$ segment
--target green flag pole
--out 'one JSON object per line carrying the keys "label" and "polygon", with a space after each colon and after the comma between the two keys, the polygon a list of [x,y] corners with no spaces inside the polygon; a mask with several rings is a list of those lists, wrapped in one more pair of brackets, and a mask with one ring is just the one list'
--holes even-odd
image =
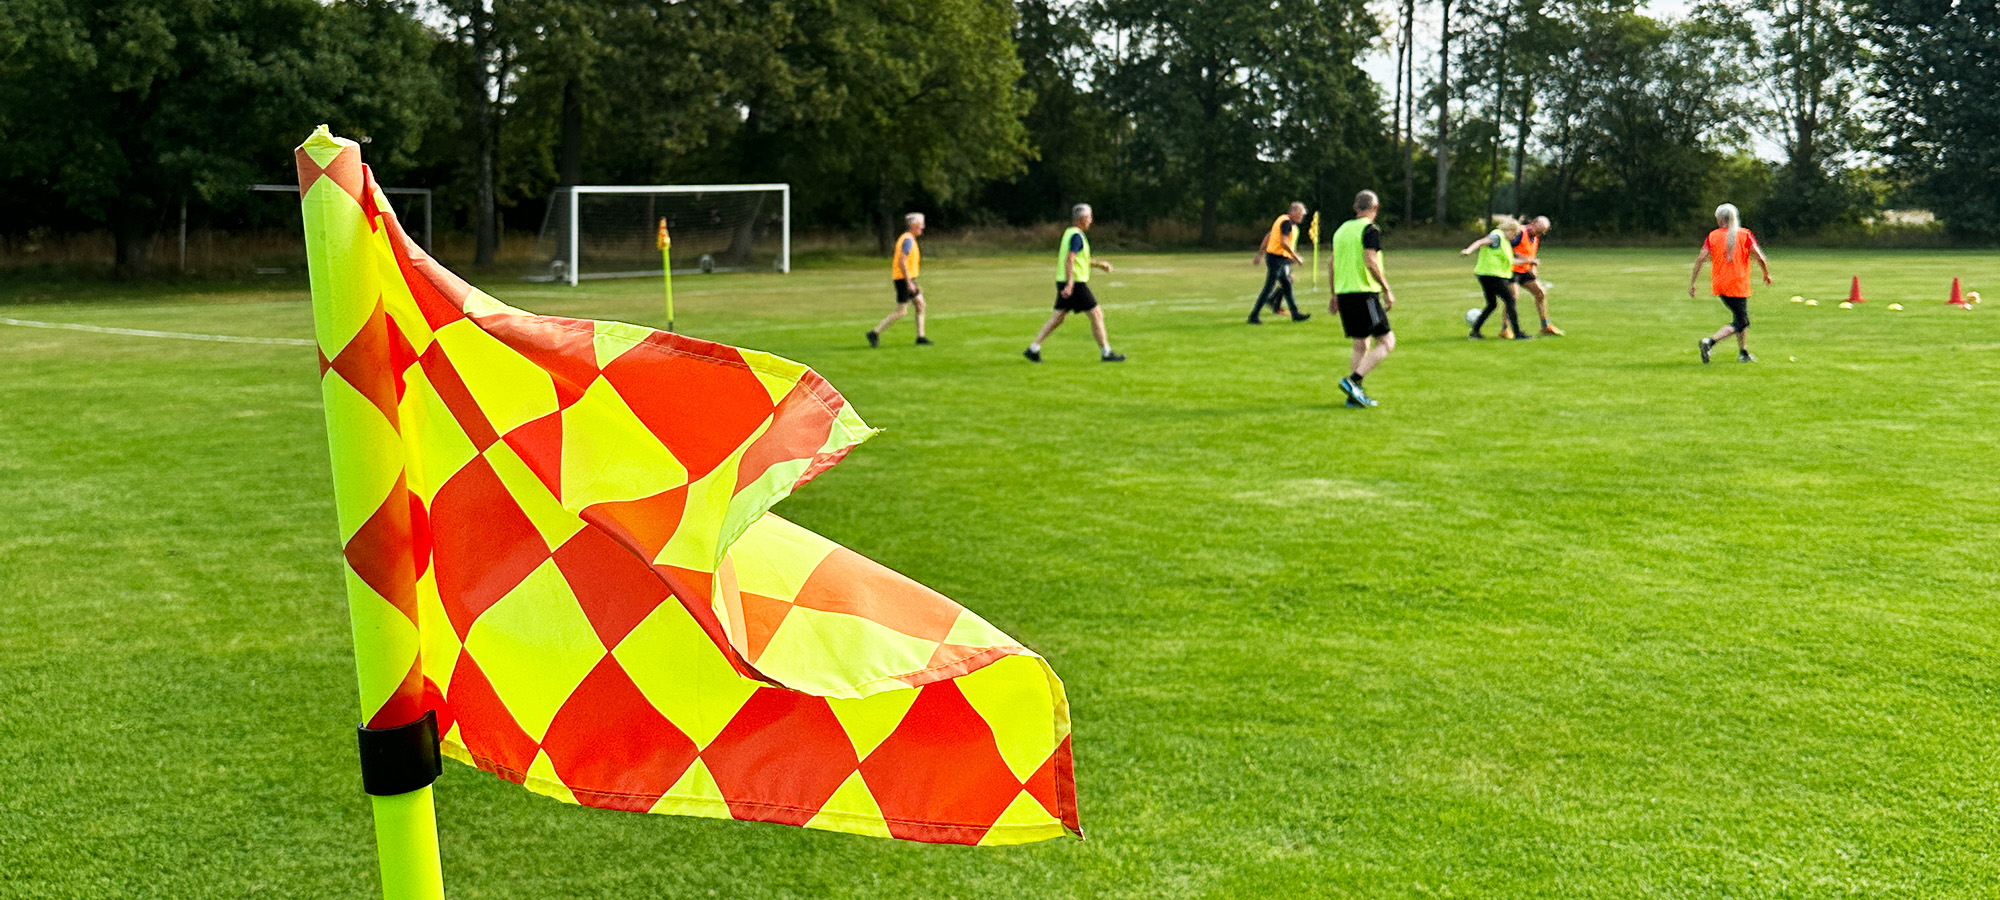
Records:
{"label": "green flag pole", "polygon": [[322,359],[341,361],[321,368],[323,400],[332,466],[335,506],[343,547],[362,719],[358,735],[363,788],[371,796],[384,900],[443,900],[443,886],[432,787],[440,769],[436,716],[425,711],[418,641],[413,530],[399,422],[377,404],[379,399],[397,397],[387,331],[398,327],[382,313],[390,292],[400,285],[385,232],[378,230],[360,199],[373,189],[354,142],[335,137],[323,125],[296,151],[316,335]]}
{"label": "green flag pole", "polygon": [[674,332],[674,309],[670,259],[671,240],[667,227],[667,219],[660,218],[656,242],[662,254],[666,312],[667,316],[667,331]]}

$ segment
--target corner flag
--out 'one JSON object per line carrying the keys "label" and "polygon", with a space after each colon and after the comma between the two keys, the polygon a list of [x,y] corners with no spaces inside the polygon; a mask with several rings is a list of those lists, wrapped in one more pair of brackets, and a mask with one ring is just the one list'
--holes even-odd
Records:
{"label": "corner flag", "polygon": [[[808,367],[773,356],[620,323],[537,316],[503,305],[438,265],[405,235],[354,144],[321,128],[297,150],[323,390],[360,683],[365,779],[375,797],[385,885],[390,896],[429,896],[422,883],[436,872],[435,837],[426,854],[390,845],[420,831],[431,814],[425,762],[370,770],[371,739],[388,756],[437,751],[566,802],[612,809],[753,820],[921,841],[1004,845],[1079,834],[1064,687],[1043,659],[953,601],[767,511],[872,434],[837,391]],[[404,731],[429,720],[433,737]]]}

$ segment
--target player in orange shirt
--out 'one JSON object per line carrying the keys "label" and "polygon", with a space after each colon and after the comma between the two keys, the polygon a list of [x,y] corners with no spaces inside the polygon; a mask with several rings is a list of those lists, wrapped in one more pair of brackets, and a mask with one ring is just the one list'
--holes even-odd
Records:
{"label": "player in orange shirt", "polygon": [[1732,322],[1698,343],[1701,361],[1708,364],[1713,346],[1732,334],[1736,336],[1739,347],[1739,362],[1749,363],[1758,361],[1747,349],[1746,332],[1750,324],[1747,312],[1747,301],[1751,293],[1749,269],[1753,256],[1762,269],[1764,285],[1772,282],[1767,261],[1753,234],[1740,225],[1740,214],[1735,205],[1724,203],[1715,210],[1718,227],[1708,234],[1698,254],[1690,279],[1689,296],[1696,297],[1696,283],[1704,261],[1711,264],[1711,290],[1732,313]]}
{"label": "player in orange shirt", "polygon": [[871,348],[878,346],[881,333],[905,316],[911,306],[915,309],[916,345],[929,345],[933,343],[926,335],[926,301],[918,281],[921,265],[921,251],[917,240],[925,231],[925,216],[921,213],[906,214],[906,231],[897,239],[892,256],[892,284],[895,290],[895,309],[864,335]]}

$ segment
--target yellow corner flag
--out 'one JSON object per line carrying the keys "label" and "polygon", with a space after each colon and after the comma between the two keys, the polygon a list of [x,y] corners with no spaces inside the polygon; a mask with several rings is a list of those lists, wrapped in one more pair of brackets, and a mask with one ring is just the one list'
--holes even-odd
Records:
{"label": "yellow corner flag", "polygon": [[1314,288],[1317,289],[1317,276],[1319,269],[1318,265],[1320,241],[1320,211],[1315,211],[1309,226],[1308,236],[1313,248],[1313,260],[1312,267]]}
{"label": "yellow corner flag", "polygon": [[364,720],[364,783],[375,798],[385,897],[439,897],[442,888],[430,794],[437,751],[543,794],[588,807],[761,821],[926,842],[1008,844],[1079,835],[1067,698],[1044,659],[952,600],[768,511],[873,433],[823,377],[791,360],[625,324],[534,315],[502,304],[446,270],[407,237],[360,157],[360,147],[320,129],[297,150],[323,390]]}

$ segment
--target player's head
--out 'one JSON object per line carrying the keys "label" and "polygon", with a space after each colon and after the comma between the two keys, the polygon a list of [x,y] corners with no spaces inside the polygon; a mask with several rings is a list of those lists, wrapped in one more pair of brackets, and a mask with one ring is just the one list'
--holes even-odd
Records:
{"label": "player's head", "polygon": [[1528,224],[1535,235],[1539,236],[1548,232],[1552,225],[1551,220],[1545,216],[1537,216]]}
{"label": "player's head", "polygon": [[1740,227],[1740,213],[1737,207],[1729,203],[1724,203],[1716,208],[1715,215],[1718,225],[1725,227]]}
{"label": "player's head", "polygon": [[1360,216],[1368,216],[1379,210],[1379,198],[1375,192],[1364,189],[1357,194],[1353,206],[1355,213]]}
{"label": "player's head", "polygon": [[1073,206],[1072,211],[1072,222],[1078,227],[1088,227],[1094,219],[1092,207],[1086,203],[1080,203]]}
{"label": "player's head", "polygon": [[1292,202],[1288,210],[1288,217],[1295,223],[1303,220],[1307,211],[1307,207],[1303,202]]}
{"label": "player's head", "polygon": [[906,230],[915,235],[921,235],[924,231],[926,219],[923,213],[915,213],[913,212],[905,215]]}
{"label": "player's head", "polygon": [[1495,218],[1495,229],[1499,231],[1510,240],[1515,238],[1522,232],[1522,226],[1519,221],[1510,216],[1501,215]]}

